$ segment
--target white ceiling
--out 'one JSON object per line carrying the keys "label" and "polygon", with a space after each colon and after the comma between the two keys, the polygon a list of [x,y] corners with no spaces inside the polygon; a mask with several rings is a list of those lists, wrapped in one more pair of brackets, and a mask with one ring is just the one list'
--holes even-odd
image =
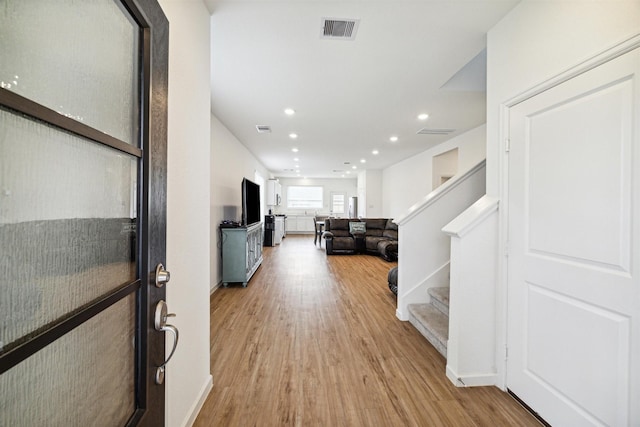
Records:
{"label": "white ceiling", "polygon": [[[485,66],[483,62],[487,31],[515,6],[518,0],[404,0],[316,1],[294,0],[275,1],[207,0],[212,16],[212,112],[276,177],[295,177],[298,163],[301,177],[350,177],[364,169],[381,169],[423,151],[485,122]],[[354,41],[326,40],[320,38],[322,17],[361,20]],[[448,136],[418,135],[418,130],[425,128],[457,130]],[[270,125],[272,133],[257,133],[256,125]],[[423,122],[417,119],[418,113],[428,113],[430,118]],[[297,112],[292,117],[283,113],[288,106]],[[388,140],[393,134],[399,138],[394,144]],[[292,132],[299,135],[295,141],[288,137]],[[291,151],[292,147],[300,148],[298,154]]]}

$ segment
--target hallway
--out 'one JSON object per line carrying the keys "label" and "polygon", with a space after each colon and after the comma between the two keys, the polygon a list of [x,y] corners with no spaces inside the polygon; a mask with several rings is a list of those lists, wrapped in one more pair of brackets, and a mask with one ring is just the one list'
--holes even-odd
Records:
{"label": "hallway", "polygon": [[445,359],[407,322],[401,322],[395,316],[395,299],[387,287],[386,277],[388,270],[396,264],[368,255],[326,256],[323,248],[313,245],[312,236],[289,236],[278,247],[264,247],[264,262],[245,289],[238,284],[216,290],[211,297],[211,364],[214,386],[194,425],[200,426],[537,426],[538,422],[505,393],[494,387],[456,389],[445,376]]}

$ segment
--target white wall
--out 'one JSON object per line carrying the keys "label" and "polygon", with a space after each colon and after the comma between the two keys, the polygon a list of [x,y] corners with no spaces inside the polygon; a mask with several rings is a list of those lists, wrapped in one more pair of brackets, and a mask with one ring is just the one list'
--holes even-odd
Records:
{"label": "white wall", "polygon": [[463,173],[485,158],[486,127],[482,125],[439,145],[389,167],[382,171],[382,201],[383,209],[382,216],[394,218],[406,213],[407,209],[430,193],[432,188],[432,161],[433,157],[458,147],[459,153],[458,173]]}
{"label": "white wall", "polygon": [[[287,188],[292,185],[297,186],[323,186],[323,208],[316,211],[320,215],[328,215],[330,210],[330,198],[331,192],[339,192],[346,193],[345,210],[348,210],[348,197],[357,196],[357,182],[356,178],[350,179],[343,179],[329,178],[325,179],[315,178],[278,178],[282,186],[282,204],[275,209],[274,213],[281,213],[295,215],[305,215],[305,209],[287,209]],[[306,214],[311,215],[315,214],[316,210],[306,210]],[[345,215],[338,215],[346,217],[346,212]]]}
{"label": "white wall", "polygon": [[357,189],[359,199],[358,214],[359,216],[371,218],[383,217],[382,194],[382,170],[376,169],[369,169],[362,171],[358,174]]}
{"label": "white wall", "polygon": [[[167,287],[167,300],[169,311],[178,314],[172,321],[180,330],[180,341],[176,352],[167,369],[166,384],[166,426],[190,425],[211,388],[209,340],[209,264],[210,252],[209,229],[210,142],[209,135],[210,108],[209,13],[201,0],[186,1],[160,0],[161,5],[170,23],[169,65],[168,188],[167,268],[171,273],[171,280]],[[166,344],[172,344],[169,337]]]}
{"label": "white wall", "polygon": [[497,196],[500,191],[500,163],[502,156],[500,136],[500,105],[506,101],[608,48],[638,33],[640,24],[640,1],[525,1],[518,5],[488,33],[487,124],[487,195]]}
{"label": "white wall", "polygon": [[[255,182],[254,176],[256,171],[266,180],[270,177],[269,171],[259,162],[215,116],[211,114],[211,145],[210,160],[211,164],[210,191],[210,206],[211,210],[210,227],[211,255],[210,259],[211,273],[210,289],[212,290],[221,283],[222,277],[221,248],[219,238],[219,225],[222,220],[231,220],[240,221],[242,212],[241,182],[244,177]],[[261,192],[266,192],[266,188],[261,188]]]}
{"label": "white wall", "polygon": [[356,196],[358,197],[358,201],[357,212],[358,216],[367,217],[367,211],[366,207],[367,199],[367,172],[364,170],[358,173],[356,182],[357,186]]}

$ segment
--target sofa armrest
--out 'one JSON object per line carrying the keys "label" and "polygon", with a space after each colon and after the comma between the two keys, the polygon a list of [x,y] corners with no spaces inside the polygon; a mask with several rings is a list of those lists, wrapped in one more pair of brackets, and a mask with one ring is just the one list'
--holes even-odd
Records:
{"label": "sofa armrest", "polygon": [[382,258],[388,261],[392,261],[397,260],[398,248],[398,240],[384,240],[379,242],[377,246],[378,252]]}
{"label": "sofa armrest", "polygon": [[322,234],[325,240],[325,246],[326,254],[328,255],[332,255],[333,253],[333,240],[334,234],[330,232],[326,231]]}

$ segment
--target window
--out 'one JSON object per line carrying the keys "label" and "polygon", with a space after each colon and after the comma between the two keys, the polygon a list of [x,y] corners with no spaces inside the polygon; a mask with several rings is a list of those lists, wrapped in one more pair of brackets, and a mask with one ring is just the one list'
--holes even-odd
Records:
{"label": "window", "polygon": [[321,209],[323,206],[323,187],[315,186],[289,186],[287,189],[287,207],[297,209]]}
{"label": "window", "polygon": [[331,213],[335,215],[345,214],[345,207],[346,193],[331,193]]}

